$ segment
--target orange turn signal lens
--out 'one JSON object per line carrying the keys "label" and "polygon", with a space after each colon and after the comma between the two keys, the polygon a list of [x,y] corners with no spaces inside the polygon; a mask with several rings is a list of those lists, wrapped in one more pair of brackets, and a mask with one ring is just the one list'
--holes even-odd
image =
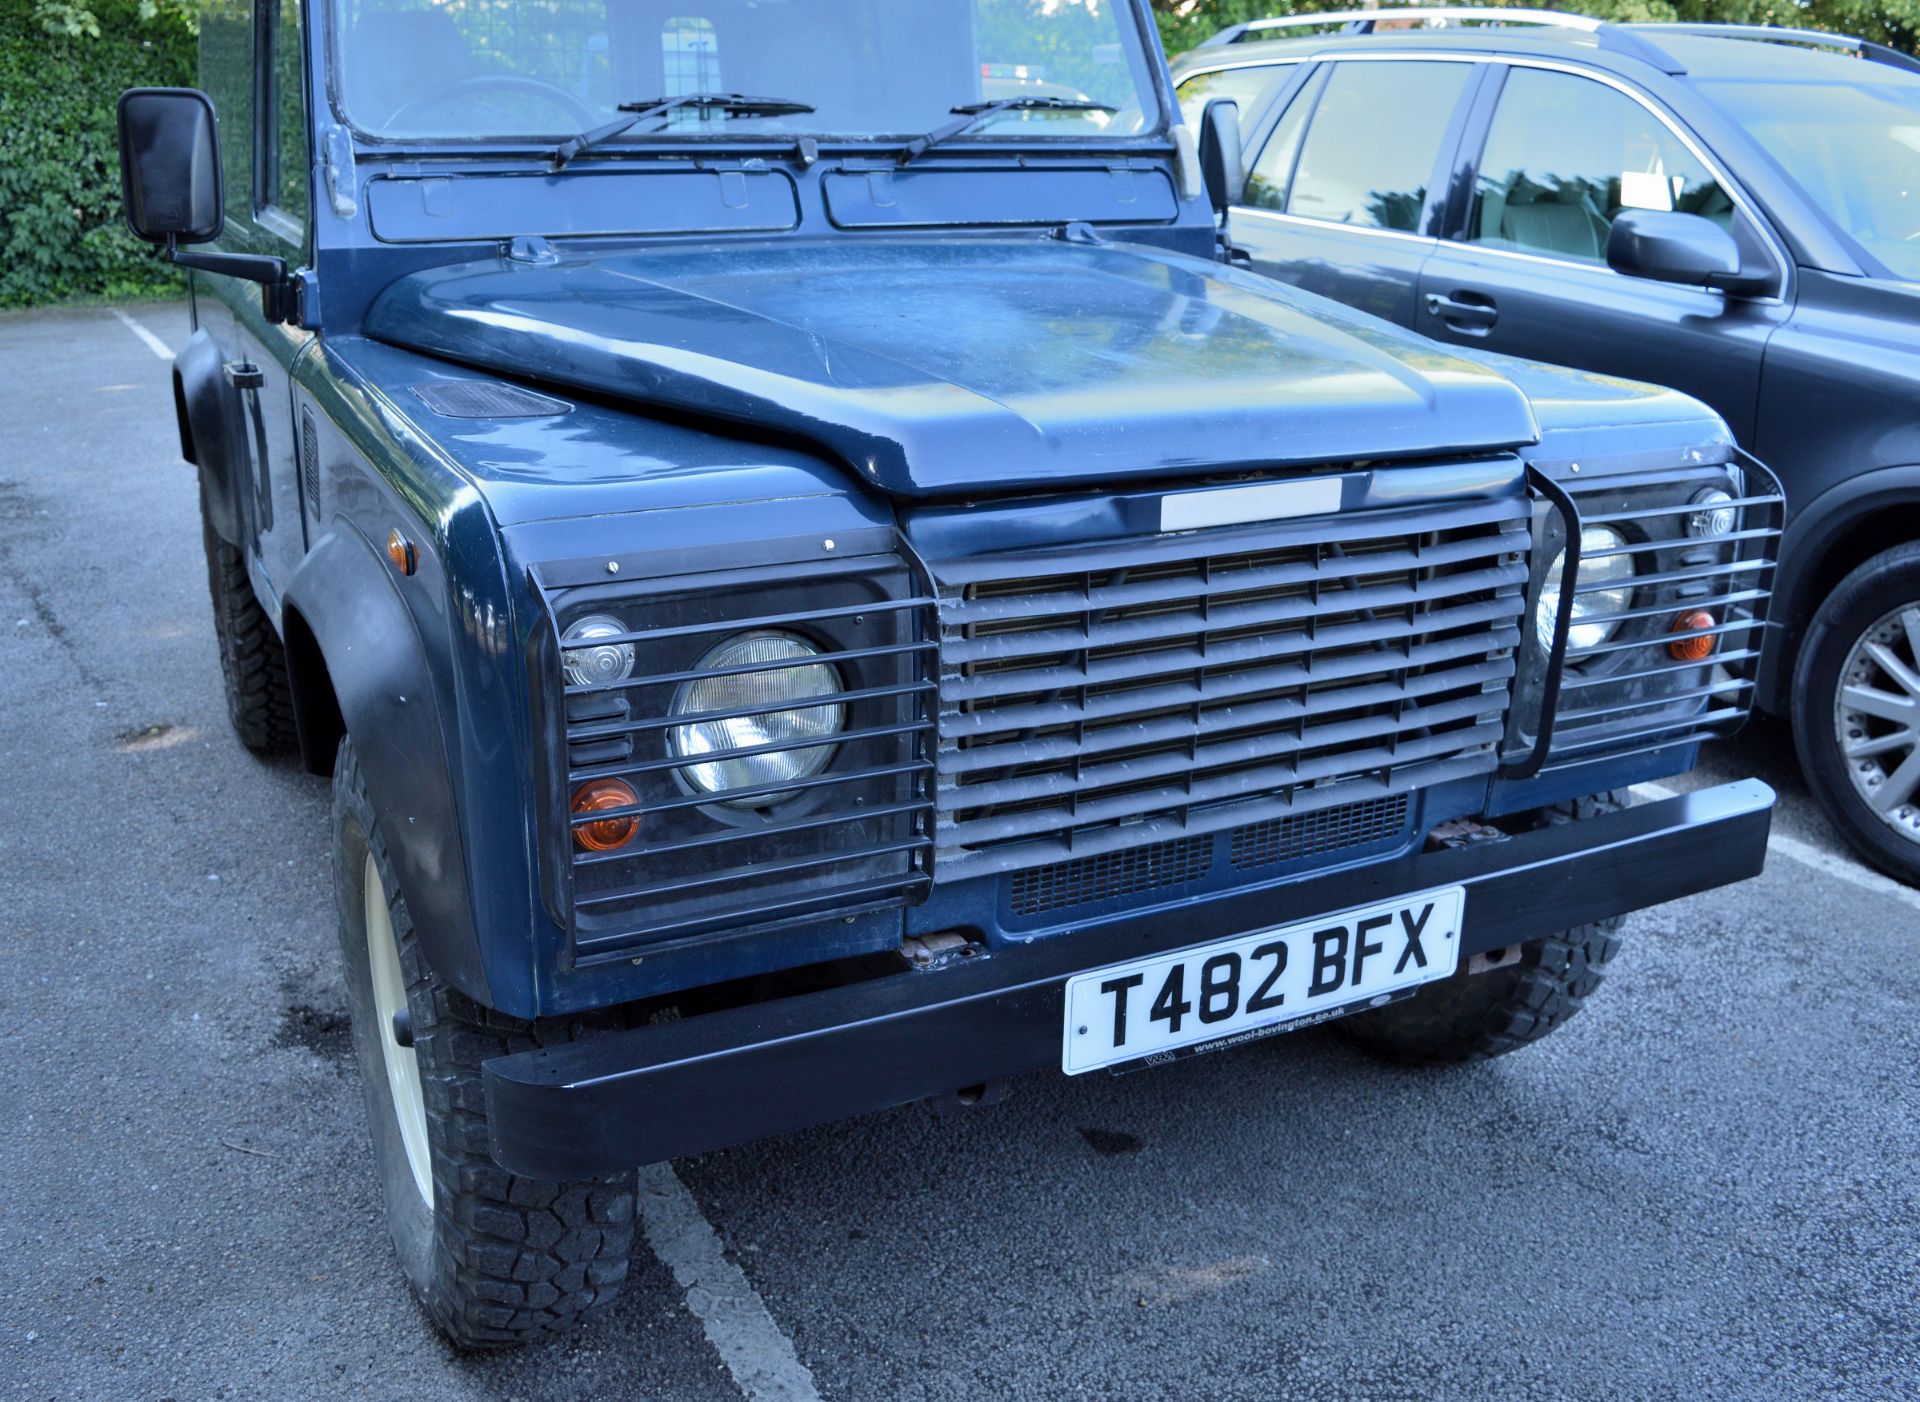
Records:
{"label": "orange turn signal lens", "polygon": [[[571,810],[574,815],[639,806],[638,795],[630,785],[619,779],[597,779],[582,785],[573,792]],[[637,832],[639,821],[638,814],[626,814],[621,816],[574,825],[572,830],[575,842],[585,850],[599,852],[613,851],[625,846]]]}
{"label": "orange turn signal lens", "polygon": [[1716,638],[1712,633],[1700,631],[1714,628],[1718,624],[1715,616],[1703,609],[1682,614],[1676,618],[1672,630],[1676,634],[1698,634],[1694,636],[1676,639],[1668,644],[1670,654],[1677,660],[1684,662],[1700,662],[1706,660],[1715,650]]}

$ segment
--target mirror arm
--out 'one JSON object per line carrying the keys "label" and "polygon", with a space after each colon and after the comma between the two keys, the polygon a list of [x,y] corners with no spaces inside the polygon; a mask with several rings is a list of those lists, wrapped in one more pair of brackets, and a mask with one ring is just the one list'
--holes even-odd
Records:
{"label": "mirror arm", "polygon": [[229,276],[261,284],[263,311],[269,321],[277,323],[296,322],[299,317],[299,280],[290,276],[286,261],[279,256],[182,250],[169,238],[164,255],[167,261],[179,267]]}

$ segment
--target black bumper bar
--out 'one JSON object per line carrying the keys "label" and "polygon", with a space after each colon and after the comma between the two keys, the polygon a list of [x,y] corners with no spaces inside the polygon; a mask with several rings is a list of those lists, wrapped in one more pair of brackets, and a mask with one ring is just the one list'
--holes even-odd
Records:
{"label": "black bumper bar", "polygon": [[915,972],[624,1031],[489,1061],[484,1067],[493,1155],[511,1172],[539,1178],[572,1179],[665,1160],[915,1101],[1059,1064],[1064,981],[1072,974],[1435,887],[1466,886],[1462,959],[1561,929],[1651,906],[1752,877],[1763,868],[1774,795],[1764,783],[1749,779],[1499,841],[1430,852],[1097,927]]}

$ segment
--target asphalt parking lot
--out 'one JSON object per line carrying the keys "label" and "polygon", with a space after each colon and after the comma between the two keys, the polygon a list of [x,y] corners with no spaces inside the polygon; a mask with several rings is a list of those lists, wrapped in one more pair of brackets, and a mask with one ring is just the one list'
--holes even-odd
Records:
{"label": "asphalt parking lot", "polygon": [[1160,1398],[1913,1397],[1920,1389],[1919,896],[1866,875],[1825,831],[1796,779],[1784,726],[1758,725],[1685,784],[1758,773],[1782,791],[1773,859],[1760,880],[1636,916],[1624,952],[1590,1010],[1549,1042],[1489,1066],[1418,1074],[1383,1070],[1317,1030],[1135,1076],[1032,1077],[1005,1104],[950,1120],[899,1112],[685,1161],[649,1176],[648,1237],[628,1300],[592,1331],[514,1356],[457,1356],[407,1294],[385,1237],[351,1060],[331,914],[323,781],[248,757],[225,725],[189,467],[179,463],[164,356],[188,334],[184,305],[0,316],[0,1382],[0,1396],[63,1398]]}

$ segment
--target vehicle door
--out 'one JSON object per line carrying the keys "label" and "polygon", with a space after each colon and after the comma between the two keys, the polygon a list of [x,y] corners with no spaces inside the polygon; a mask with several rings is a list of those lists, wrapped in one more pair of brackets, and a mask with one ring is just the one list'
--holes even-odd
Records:
{"label": "vehicle door", "polygon": [[[302,0],[255,0],[250,7],[207,20],[231,30],[202,49],[223,71],[211,73],[220,129],[226,191],[226,225],[218,246],[227,251],[278,255],[295,268],[308,261],[308,169],[302,38]],[[262,604],[277,613],[279,592],[305,552],[306,541],[291,385],[293,364],[312,339],[310,331],[267,321],[258,285],[217,275],[195,274],[196,325],[214,339],[230,392],[233,462],[246,485],[247,552],[250,574]],[[237,71],[245,53],[247,82]]]}
{"label": "vehicle door", "polygon": [[[1515,62],[1492,64],[1467,135],[1471,176],[1448,219],[1448,234],[1422,272],[1418,330],[1440,339],[1675,387],[1705,400],[1725,417],[1741,441],[1751,443],[1764,344],[1787,314],[1788,262],[1733,183],[1676,122],[1646,96],[1615,80]],[[1606,265],[1605,251],[1612,221],[1625,208],[1697,213],[1730,230],[1748,267],[1766,268],[1774,277],[1769,295],[1741,296],[1617,274]]]}
{"label": "vehicle door", "polygon": [[1438,218],[1446,206],[1447,176],[1480,67],[1465,61],[1349,58],[1320,65],[1274,118],[1251,162],[1243,203],[1231,212],[1231,236],[1250,256],[1255,270],[1409,327],[1415,324],[1420,272],[1435,248]]}

